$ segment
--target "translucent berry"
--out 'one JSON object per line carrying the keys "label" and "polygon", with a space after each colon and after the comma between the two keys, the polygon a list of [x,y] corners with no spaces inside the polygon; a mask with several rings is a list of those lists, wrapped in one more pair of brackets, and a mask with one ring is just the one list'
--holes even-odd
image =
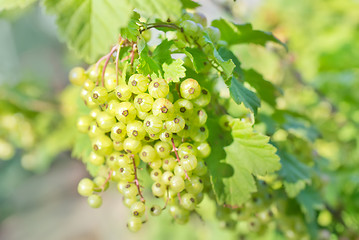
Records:
{"label": "translucent berry", "polygon": [[175,111],[176,113],[181,115],[185,117],[187,117],[191,116],[193,109],[193,105],[191,101],[184,99],[178,99],[174,104]]}
{"label": "translucent berry", "polygon": [[136,110],[133,104],[129,102],[121,102],[118,107],[117,110],[116,118],[120,121],[126,124],[132,121],[136,118]]}
{"label": "translucent berry", "polygon": [[88,203],[90,207],[95,208],[99,208],[102,204],[102,200],[101,196],[94,194],[93,194],[89,196],[88,199]]}
{"label": "translucent berry", "polygon": [[150,95],[154,98],[164,98],[168,95],[169,91],[169,86],[166,80],[158,78],[151,81],[150,85],[149,83],[148,91]]}
{"label": "translucent berry", "polygon": [[83,196],[89,196],[93,193],[94,189],[94,185],[93,181],[87,178],[83,178],[79,183],[77,189],[79,194]]}
{"label": "translucent berry", "polygon": [[115,94],[119,100],[123,101],[127,101],[131,98],[132,94],[131,90],[130,89],[127,85],[122,83],[123,84],[121,84],[115,88]]}
{"label": "translucent berry", "polygon": [[168,120],[172,118],[173,118],[174,112],[174,107],[172,103],[168,100],[164,98],[160,98],[156,100],[155,100],[152,106],[152,111],[153,115],[158,117],[162,120]]}
{"label": "translucent berry", "polygon": [[143,124],[145,129],[148,134],[156,134],[161,132],[163,124],[161,118],[153,115],[149,115],[148,118],[147,116],[143,122]]}
{"label": "translucent berry", "polygon": [[100,135],[93,140],[92,144],[92,148],[95,153],[103,156],[108,155],[112,152],[113,148],[113,143],[111,139],[105,135]]}
{"label": "translucent berry", "polygon": [[91,93],[91,96],[94,102],[99,105],[104,104],[107,100],[108,94],[107,89],[101,86],[98,86],[94,88]]}
{"label": "translucent berry", "polygon": [[196,98],[199,97],[199,96],[201,92],[201,88],[199,84],[196,80],[189,78],[188,78],[181,83],[180,88],[180,92],[182,97],[188,100],[191,100]]}
{"label": "translucent berry", "polygon": [[142,146],[141,141],[137,140],[133,138],[126,138],[123,143],[124,150],[129,153],[134,154],[139,153],[142,148]]}
{"label": "translucent berry", "polygon": [[149,112],[152,108],[153,103],[154,101],[152,96],[147,93],[142,93],[138,95],[137,95],[134,100],[134,104],[136,108],[137,109],[143,112]]}
{"label": "translucent berry", "polygon": [[137,94],[143,93],[147,90],[149,82],[149,78],[141,74],[134,74],[129,78],[128,85],[132,93]]}
{"label": "translucent berry", "polygon": [[146,134],[145,127],[144,129],[142,121],[139,121],[135,120],[128,123],[126,128],[127,134],[127,135],[129,138],[133,138],[137,140],[142,140]]}
{"label": "translucent berry", "polygon": [[78,86],[82,86],[85,81],[87,78],[86,74],[84,69],[80,67],[76,67],[72,69],[69,74],[69,79],[72,84]]}

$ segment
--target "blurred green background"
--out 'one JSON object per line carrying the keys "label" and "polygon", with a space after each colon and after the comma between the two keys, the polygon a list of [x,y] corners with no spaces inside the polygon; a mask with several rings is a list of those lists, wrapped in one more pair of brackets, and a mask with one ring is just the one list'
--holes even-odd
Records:
{"label": "blurred green background", "polygon": [[[0,161],[0,239],[8,240],[37,239],[59,240],[66,239],[106,239],[238,239],[231,231],[223,229],[214,218],[214,207],[207,201],[202,205],[209,221],[204,222],[195,216],[187,226],[174,225],[165,214],[159,218],[151,219],[138,234],[130,234],[125,227],[128,213],[115,189],[103,195],[104,203],[100,209],[91,209],[83,198],[78,195],[76,190],[78,181],[88,175],[82,162],[71,158],[70,149],[74,141],[73,128],[74,124],[73,109],[67,96],[71,90],[63,91],[68,84],[67,73],[74,66],[83,63],[59,41],[53,18],[45,14],[39,5],[20,11],[0,12],[0,155],[7,161]],[[293,110],[306,116],[321,134],[320,139],[312,143],[320,155],[326,158],[320,165],[322,171],[315,179],[321,186],[321,194],[331,205],[343,207],[343,222],[355,232],[344,240],[358,235],[359,217],[359,105],[359,2],[354,0],[307,0],[295,1],[281,0],[231,1],[201,0],[202,6],[199,10],[210,20],[221,17],[231,18],[238,22],[252,21],[254,28],[271,31],[280,39],[288,44],[289,53],[279,52],[269,45],[265,48],[252,45],[242,45],[234,49],[244,68],[253,68],[285,91],[278,101],[278,106]],[[322,239],[338,239],[336,235],[322,230]],[[261,239],[280,239],[274,231]],[[286,137],[279,133],[273,136],[276,141]],[[343,225],[338,225],[337,233],[344,232]]]}

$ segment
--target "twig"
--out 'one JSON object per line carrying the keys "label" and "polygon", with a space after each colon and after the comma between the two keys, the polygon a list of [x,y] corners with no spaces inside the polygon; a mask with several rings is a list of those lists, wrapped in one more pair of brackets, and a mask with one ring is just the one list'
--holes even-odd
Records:
{"label": "twig", "polygon": [[[178,163],[180,163],[180,159],[178,155],[177,151],[173,138],[171,138],[172,146],[173,146],[173,150],[175,153],[177,160]],[[184,169],[183,169],[185,173],[186,177],[184,178],[190,180],[190,176],[189,178],[187,171]]]}
{"label": "twig", "polygon": [[106,68],[111,57],[113,53],[113,52],[120,46],[116,45],[111,49],[110,53],[107,56],[107,58],[105,64],[103,68],[102,77],[102,85],[104,88],[104,77],[106,69]]}
{"label": "twig", "polygon": [[134,156],[132,154],[131,156],[134,168],[134,174],[135,178],[134,182],[138,190],[138,192],[140,196],[140,200],[144,203],[145,203],[145,200],[141,192],[140,186],[139,183],[137,176],[137,169]]}
{"label": "twig", "polygon": [[105,181],[101,186],[100,188],[95,188],[95,190],[101,190],[101,192],[105,190],[104,189],[106,185],[109,181],[111,177],[113,171],[111,170],[110,170],[107,177]]}

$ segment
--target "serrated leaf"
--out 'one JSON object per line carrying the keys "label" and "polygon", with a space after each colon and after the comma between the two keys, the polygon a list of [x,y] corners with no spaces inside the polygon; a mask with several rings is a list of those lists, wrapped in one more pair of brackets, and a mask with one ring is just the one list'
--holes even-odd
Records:
{"label": "serrated leaf", "polygon": [[284,182],[284,187],[286,192],[288,196],[288,197],[293,198],[299,194],[306,186],[306,181],[302,180],[300,180],[294,183],[289,182],[285,181]]}
{"label": "serrated leaf", "polygon": [[316,212],[316,210],[321,209],[325,206],[324,205],[319,193],[319,192],[311,187],[308,187],[301,191],[296,198],[301,207],[302,212],[304,213],[308,222],[311,222],[315,220]]}
{"label": "serrated leaf", "polygon": [[254,179],[252,175],[264,175],[275,171],[280,168],[279,158],[276,154],[276,149],[273,145],[269,144],[269,137],[254,132],[251,124],[236,119],[231,122],[233,142],[228,146],[224,148],[226,155],[225,159],[220,162],[222,163],[229,164],[233,169],[233,174],[221,179],[215,179],[219,176],[211,174],[214,182],[219,181],[223,182],[222,188],[218,188],[219,185],[214,184],[215,191],[217,195],[219,202],[231,205],[232,206],[237,206],[243,203],[249,199],[251,193],[256,191],[256,187]]}
{"label": "serrated leaf", "polygon": [[286,49],[286,45],[276,38],[272,33],[256,30],[253,29],[251,24],[247,23],[248,24],[237,24],[233,23],[228,20],[225,19],[215,20],[211,24],[221,30],[221,39],[225,41],[230,45],[237,44],[245,44],[252,43],[261,45],[265,45],[269,41],[277,43],[283,45]]}
{"label": "serrated leaf", "polygon": [[152,55],[153,59],[161,65],[164,63],[171,63],[172,59],[171,57],[171,53],[170,49],[174,42],[173,40],[169,41],[166,39],[165,38],[155,49]]}
{"label": "serrated leaf", "polygon": [[200,5],[200,4],[191,0],[181,0],[183,8],[186,9],[194,9],[202,5]]}
{"label": "serrated leaf", "polygon": [[250,84],[253,88],[255,88],[258,94],[261,99],[269,104],[274,107],[276,106],[276,99],[279,94],[280,96],[280,91],[270,82],[264,79],[263,76],[254,70],[252,69],[248,69],[250,70],[243,70],[244,80],[245,81]]}
{"label": "serrated leaf", "polygon": [[212,59],[215,63],[215,64],[219,66],[221,71],[221,74],[225,82],[226,82],[231,78],[233,74],[233,70],[235,69],[235,65],[232,60],[233,59],[229,59],[227,60],[223,59],[219,52],[217,50],[207,33],[203,33],[204,35],[204,39],[206,44],[211,46],[211,49],[213,49],[213,54],[214,60],[211,56],[211,61]]}
{"label": "serrated leaf", "polygon": [[121,37],[129,40],[130,41],[136,41],[139,34],[139,27],[137,24],[137,23],[139,20],[140,16],[137,12],[133,12],[133,14],[130,20],[129,21],[127,26],[120,29],[120,33]]}
{"label": "serrated leaf", "polygon": [[69,47],[79,54],[83,58],[88,62],[93,62],[99,55],[103,55],[109,50],[109,46],[117,41],[120,27],[126,27],[132,14],[132,7],[127,0],[104,0],[100,1],[96,0],[64,0],[60,1],[56,0],[45,0],[44,3],[47,11],[52,14],[56,15],[57,20],[56,21],[60,33],[66,41]]}
{"label": "serrated leaf", "polygon": [[232,77],[232,79],[230,87],[230,93],[235,102],[238,104],[242,103],[254,113],[256,114],[257,112],[258,107],[262,106],[261,105],[260,101],[256,94],[252,91],[246,88],[239,80],[234,77]]}
{"label": "serrated leaf", "polygon": [[146,44],[141,47],[141,49],[142,49],[140,53],[139,64],[137,67],[137,71],[142,74],[145,75],[151,75],[154,73],[158,76],[162,75],[161,74],[161,69],[158,63],[150,56],[149,55],[149,49],[147,45]]}
{"label": "serrated leaf", "polygon": [[281,162],[282,167],[278,173],[280,176],[284,178],[284,180],[290,183],[294,183],[300,180],[310,181],[311,171],[310,167],[307,166],[301,162],[294,156],[286,152],[282,151],[278,151],[278,155],[280,156]]}
{"label": "serrated leaf", "polygon": [[75,143],[72,150],[72,157],[78,158],[84,160],[86,160],[92,149],[91,146],[91,142],[88,136],[85,134],[78,133],[76,139]]}
{"label": "serrated leaf", "polygon": [[207,57],[204,53],[203,51],[198,48],[192,48],[186,47],[184,50],[184,52],[191,60],[193,64],[195,71],[198,73],[202,71],[206,65],[207,64],[209,64]]}
{"label": "serrated leaf", "polygon": [[131,0],[130,2],[134,8],[140,12],[141,16],[145,17],[146,18],[158,16],[162,21],[167,21],[165,20],[170,19],[173,21],[177,19],[181,16],[182,10],[182,4],[180,0],[170,0],[172,1],[164,0]]}
{"label": "serrated leaf", "polygon": [[218,49],[218,52],[223,59],[226,60],[226,61],[231,59],[235,65],[234,72],[238,75],[236,76],[242,80],[241,78],[243,78],[243,73],[239,59],[235,56],[233,52],[227,48],[223,47],[222,47]]}
{"label": "serrated leaf", "polygon": [[162,66],[164,73],[164,78],[165,78],[167,82],[179,82],[180,80],[180,78],[182,78],[186,76],[185,74],[186,70],[182,63],[184,63],[182,59],[179,58],[175,60],[170,64],[169,65],[165,63]]}
{"label": "serrated leaf", "polygon": [[30,5],[36,1],[38,0],[0,0],[0,11],[5,10],[9,10],[19,8],[24,8]]}

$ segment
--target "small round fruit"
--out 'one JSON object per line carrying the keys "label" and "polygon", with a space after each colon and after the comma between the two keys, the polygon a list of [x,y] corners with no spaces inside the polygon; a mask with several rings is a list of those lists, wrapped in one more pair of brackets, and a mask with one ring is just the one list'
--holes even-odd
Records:
{"label": "small round fruit", "polygon": [[111,129],[116,122],[116,120],[113,116],[106,112],[102,112],[98,114],[96,118],[96,121],[101,130],[104,130],[102,131],[107,132],[111,131]]}
{"label": "small round fruit", "polygon": [[82,116],[78,118],[77,124],[77,128],[80,132],[85,133],[87,133],[89,130],[90,126],[92,122],[92,120],[91,116],[85,115],[87,116]]}
{"label": "small round fruit", "polygon": [[166,190],[166,186],[160,182],[157,182],[153,183],[152,187],[152,191],[153,195],[159,197],[163,196]]}
{"label": "small round fruit", "polygon": [[159,216],[161,214],[162,210],[162,208],[158,205],[154,205],[150,208],[150,212],[152,216]]}
{"label": "small round fruit", "polygon": [[72,84],[78,86],[82,86],[85,81],[87,78],[86,73],[85,75],[85,70],[81,67],[76,67],[72,69],[69,74],[69,79]]}
{"label": "small round fruit", "polygon": [[163,124],[161,118],[153,115],[148,115],[143,122],[144,127],[147,133],[150,134],[155,134],[160,133],[163,127]]}
{"label": "small round fruit", "polygon": [[170,181],[170,189],[173,191],[178,193],[179,192],[183,191],[185,187],[185,183],[182,177],[178,176],[173,176]]}
{"label": "small round fruit", "polygon": [[210,103],[211,97],[211,96],[208,90],[203,88],[201,89],[201,93],[198,98],[194,99],[193,102],[196,106],[200,107],[204,107],[208,105]]}
{"label": "small round fruit", "polygon": [[142,121],[139,121],[135,120],[128,123],[126,128],[127,134],[127,135],[129,138],[133,138],[137,140],[142,140],[146,134],[145,127],[144,129]]}
{"label": "small round fruit", "polygon": [[165,122],[165,126],[167,130],[173,133],[177,133],[184,129],[185,123],[185,121],[183,117],[179,115],[177,115],[173,120],[169,120]]}
{"label": "small round fruit", "polygon": [[153,115],[158,117],[162,120],[168,120],[172,118],[174,114],[174,107],[172,103],[167,99],[163,98],[159,98],[155,100],[152,106],[152,111]]}
{"label": "small round fruit", "polygon": [[125,84],[121,84],[115,88],[115,93],[118,99],[122,101],[127,101],[131,98],[132,94],[132,93],[129,87],[127,87],[129,86]]}
{"label": "small round fruit", "polygon": [[197,165],[197,159],[194,155],[190,154],[191,155],[186,155],[181,158],[180,163],[181,161],[181,166],[187,171],[191,171],[195,169]]}
{"label": "small round fruit", "polygon": [[132,121],[136,118],[136,110],[134,106],[131,102],[121,102],[118,106],[117,111],[116,118],[120,121],[126,124]]}
{"label": "small round fruit", "polygon": [[166,80],[158,78],[159,79],[154,79],[149,85],[148,90],[149,94],[154,98],[164,98],[168,95],[169,91],[169,86]]}
{"label": "small round fruit", "polygon": [[171,152],[172,148],[169,143],[164,142],[160,141],[158,141],[154,146],[155,149],[157,153],[160,158],[165,158],[169,156]]}
{"label": "small round fruit", "polygon": [[178,99],[174,104],[175,111],[177,114],[181,114],[182,116],[187,117],[191,116],[193,109],[193,105],[191,101],[184,99]]}
{"label": "small round fruit", "polygon": [[183,21],[180,25],[180,27],[182,27],[184,34],[189,36],[192,37],[196,35],[197,35],[198,31],[198,27],[196,23],[194,21],[190,20],[187,20]]}
{"label": "small round fruit", "polygon": [[180,88],[180,92],[182,97],[188,100],[191,100],[196,98],[199,97],[199,96],[201,92],[201,88],[198,82],[195,80],[191,78],[188,78],[181,83]]}
{"label": "small round fruit", "polygon": [[141,93],[136,96],[134,100],[134,104],[136,108],[137,109],[143,112],[148,112],[152,109],[152,105],[154,101],[151,95],[147,93]]}
{"label": "small round fruit", "polygon": [[96,154],[103,156],[111,154],[111,153],[113,149],[113,143],[111,139],[105,135],[100,135],[94,139],[92,144],[93,150]]}
{"label": "small round fruit", "polygon": [[197,150],[197,156],[201,158],[206,158],[210,155],[211,151],[211,148],[209,144],[207,143],[209,142],[198,142],[194,144],[196,145],[195,146]]}
{"label": "small round fruit", "polygon": [[215,27],[211,26],[209,26],[206,30],[209,36],[213,43],[215,43],[219,41],[221,36],[221,33],[219,29]]}
{"label": "small round fruit", "polygon": [[130,89],[134,94],[138,94],[143,93],[147,90],[149,82],[149,78],[141,74],[134,74],[129,78],[128,85]]}
{"label": "small round fruit", "polygon": [[104,156],[99,155],[94,152],[91,152],[89,158],[89,162],[94,165],[97,166],[98,166],[102,165],[105,161],[105,160]]}
{"label": "small round fruit", "polygon": [[107,100],[108,96],[108,93],[106,88],[101,86],[98,86],[94,88],[91,93],[91,98],[92,96],[93,101],[99,105],[104,104]]}
{"label": "small round fruit", "polygon": [[145,204],[143,202],[137,201],[139,202],[136,202],[132,205],[130,211],[131,209],[131,214],[136,217],[140,217],[144,215],[145,211],[146,207],[145,209]]}
{"label": "small round fruit", "polygon": [[141,228],[142,226],[142,222],[141,218],[137,217],[132,217],[128,220],[127,224],[127,228],[132,232],[138,232]]}
{"label": "small round fruit", "polygon": [[121,122],[117,122],[112,126],[111,133],[111,138],[116,141],[123,141],[127,134],[126,127],[126,125],[125,124]]}
{"label": "small round fruit", "polygon": [[95,208],[99,208],[102,204],[102,200],[101,196],[94,194],[93,194],[89,196],[87,200],[90,207]]}
{"label": "small round fruit", "polygon": [[141,141],[137,140],[133,138],[126,138],[123,143],[123,147],[125,151],[129,153],[134,154],[139,153],[142,148],[142,146]]}
{"label": "small round fruit", "polygon": [[194,195],[190,193],[188,193],[184,194],[181,198],[181,200],[180,204],[184,209],[189,210],[194,210],[197,204],[197,200],[195,196]]}
{"label": "small round fruit", "polygon": [[77,190],[79,194],[83,196],[89,196],[93,193],[94,189],[94,185],[93,181],[88,178],[84,178],[79,182]]}
{"label": "small round fruit", "polygon": [[155,161],[158,157],[156,152],[154,148],[150,145],[146,145],[144,146],[143,146],[139,154],[140,159],[145,162],[147,163]]}

